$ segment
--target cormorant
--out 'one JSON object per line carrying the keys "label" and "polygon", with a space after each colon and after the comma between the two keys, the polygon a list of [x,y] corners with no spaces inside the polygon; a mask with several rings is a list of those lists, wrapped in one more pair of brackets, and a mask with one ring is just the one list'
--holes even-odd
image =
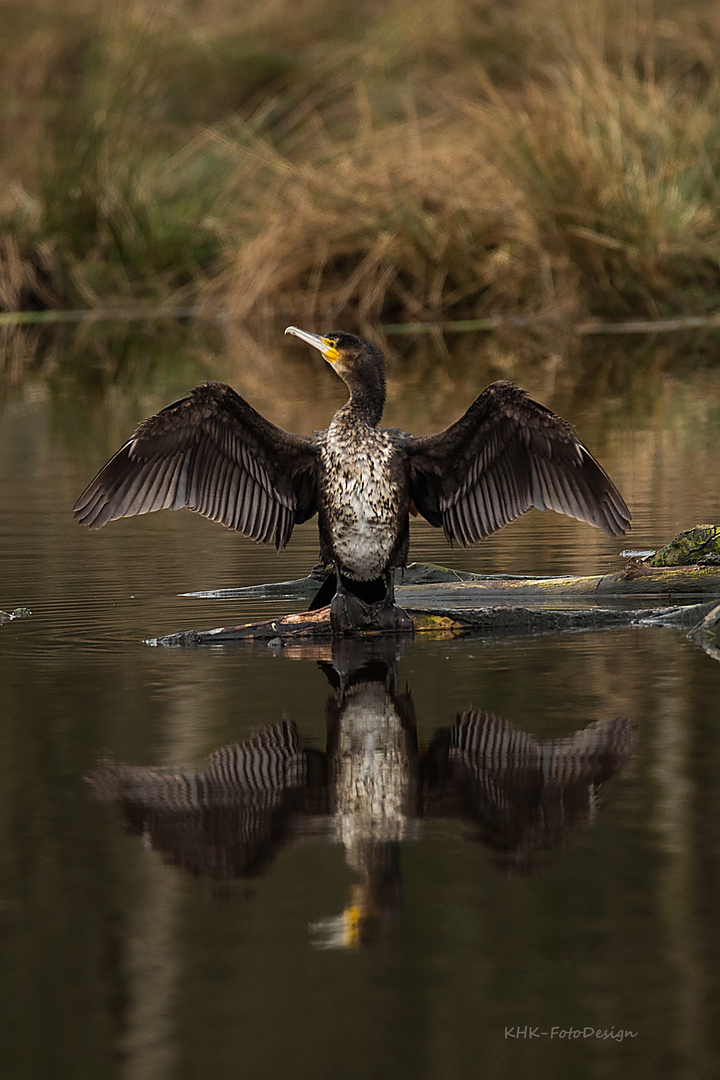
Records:
{"label": "cormorant", "polygon": [[95,477],[75,504],[75,518],[94,529],[112,520],[162,509],[187,507],[259,541],[285,548],[294,526],[318,513],[322,560],[335,566],[335,584],[313,606],[331,599],[331,621],[334,633],[346,633],[367,613],[370,601],[375,622],[385,629],[411,629],[409,617],[394,604],[393,570],[407,563],[410,512],[417,512],[463,546],[479,541],[534,507],[554,510],[597,526],[610,535],[620,535],[630,527],[630,513],[615,485],[576,436],[572,426],[508,381],[494,382],[483,391],[460,419],[439,433],[419,437],[378,427],[386,400],[385,365],[380,349],[358,336],[336,332],[320,336],[290,326],[286,330],[317,349],[347,385],[351,395],[325,430],[309,437],[284,431],[267,420],[226,384],[210,381],[141,423],[133,435]]}

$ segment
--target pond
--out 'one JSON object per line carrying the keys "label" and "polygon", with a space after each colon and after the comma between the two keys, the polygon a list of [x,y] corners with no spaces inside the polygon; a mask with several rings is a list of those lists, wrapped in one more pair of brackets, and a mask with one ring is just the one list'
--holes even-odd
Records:
{"label": "pond", "polygon": [[[302,577],[317,559],[316,525],[302,525],[280,557],[186,511],[115,522],[97,534],[77,527],[70,510],[83,486],[140,419],[205,377],[225,378],[276,422],[303,432],[323,426],[344,395],[329,372],[290,348],[259,366],[235,350],[179,350],[172,362],[150,341],[159,358],[128,374],[119,361],[82,376],[60,364],[27,370],[4,388],[0,404],[0,609],[28,607],[33,615],[0,626],[0,918],[4,960],[0,975],[3,1076],[20,1078],[377,1077],[465,1078],[714,1076],[720,1049],[720,705],[720,665],[676,630],[639,627],[588,633],[297,647],[149,648],[144,638],[266,617],[301,607],[294,601],[188,599],[179,593]],[[535,511],[472,550],[450,549],[431,527],[414,523],[410,557],[483,572],[598,573],[619,568],[624,548],[657,548],[682,529],[719,518],[720,375],[715,371],[568,385],[540,370],[512,376],[572,421],[621,489],[635,516],[631,537],[614,540],[578,523]],[[392,378],[386,422],[419,432],[443,427],[497,374],[479,364]]]}

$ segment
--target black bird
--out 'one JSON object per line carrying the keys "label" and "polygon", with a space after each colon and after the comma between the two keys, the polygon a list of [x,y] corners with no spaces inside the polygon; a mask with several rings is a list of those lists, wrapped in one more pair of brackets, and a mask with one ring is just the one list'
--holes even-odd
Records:
{"label": "black bird", "polygon": [[416,509],[432,526],[443,527],[447,539],[465,546],[479,541],[534,507],[554,510],[597,526],[610,535],[620,535],[630,527],[630,515],[624,500],[601,466],[578,440],[572,426],[508,381],[494,382],[483,391],[460,419],[438,434],[417,437],[379,426],[386,398],[385,367],[381,350],[361,337],[335,332],[320,336],[290,326],[286,330],[317,349],[349,387],[350,399],[334,416],[328,429],[310,437],[289,433],[269,422],[225,383],[208,382],[141,423],[132,437],[98,473],[74,506],[75,518],[94,529],[112,520],[161,509],[187,507],[259,541],[285,548],[294,526],[318,513],[322,559],[336,568],[330,616],[334,633],[345,633],[368,614],[383,629],[411,629],[411,621],[394,603],[393,571],[407,563],[410,512]]}

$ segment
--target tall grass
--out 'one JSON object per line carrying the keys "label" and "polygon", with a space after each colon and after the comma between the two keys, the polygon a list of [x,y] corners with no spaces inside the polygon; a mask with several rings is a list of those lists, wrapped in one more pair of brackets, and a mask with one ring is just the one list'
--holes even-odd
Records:
{"label": "tall grass", "polygon": [[240,7],[224,0],[189,8],[179,0],[101,7],[88,0],[70,0],[63,13],[49,0],[5,12],[0,81],[5,103],[0,120],[1,307],[202,300],[241,318],[293,317],[367,328],[380,322],[542,314],[557,326],[585,316],[700,314],[716,308],[720,278],[720,91],[713,58],[720,53],[720,12],[698,0],[677,8],[665,2],[522,0],[510,7],[497,0],[424,0],[346,5],[325,0],[250,0]]}
{"label": "tall grass", "polygon": [[[515,191],[489,159],[479,154],[466,133],[451,150],[443,124],[408,120],[378,129],[359,120],[357,133],[339,143],[319,132],[315,149],[294,160],[273,147],[230,143],[226,148],[236,160],[223,191],[234,244],[229,245],[225,269],[209,287],[216,298],[224,297],[232,313],[243,318],[256,309],[300,310],[311,316],[350,320],[364,327],[384,318],[436,318],[499,307],[511,311],[523,303],[550,306],[556,298],[542,272],[543,256],[532,219],[526,214]],[[453,133],[456,139],[464,126],[458,122]]]}
{"label": "tall grass", "polygon": [[618,316],[636,312],[649,316],[679,312],[702,312],[716,307],[720,273],[720,252],[717,208],[720,194],[720,102],[716,85],[698,96],[678,82],[641,75],[631,65],[617,73],[608,68],[597,53],[590,52],[551,72],[544,83],[526,87],[520,95],[505,97],[488,87],[490,106],[463,105],[483,125],[492,142],[494,158],[523,193],[526,207],[536,224],[544,250],[571,265],[577,278],[577,300],[585,310]]}

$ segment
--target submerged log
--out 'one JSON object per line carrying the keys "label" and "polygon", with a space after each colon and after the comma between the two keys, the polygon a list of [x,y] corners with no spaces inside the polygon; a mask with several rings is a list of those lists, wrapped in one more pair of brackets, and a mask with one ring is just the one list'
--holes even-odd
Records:
{"label": "submerged log", "polygon": [[702,648],[706,652],[715,659],[720,661],[720,603],[703,615],[697,624],[693,626],[687,636]]}
{"label": "submerged log", "polygon": [[30,617],[31,613],[30,609],[23,607],[19,607],[10,612],[7,612],[0,610],[0,625],[17,619]]}

